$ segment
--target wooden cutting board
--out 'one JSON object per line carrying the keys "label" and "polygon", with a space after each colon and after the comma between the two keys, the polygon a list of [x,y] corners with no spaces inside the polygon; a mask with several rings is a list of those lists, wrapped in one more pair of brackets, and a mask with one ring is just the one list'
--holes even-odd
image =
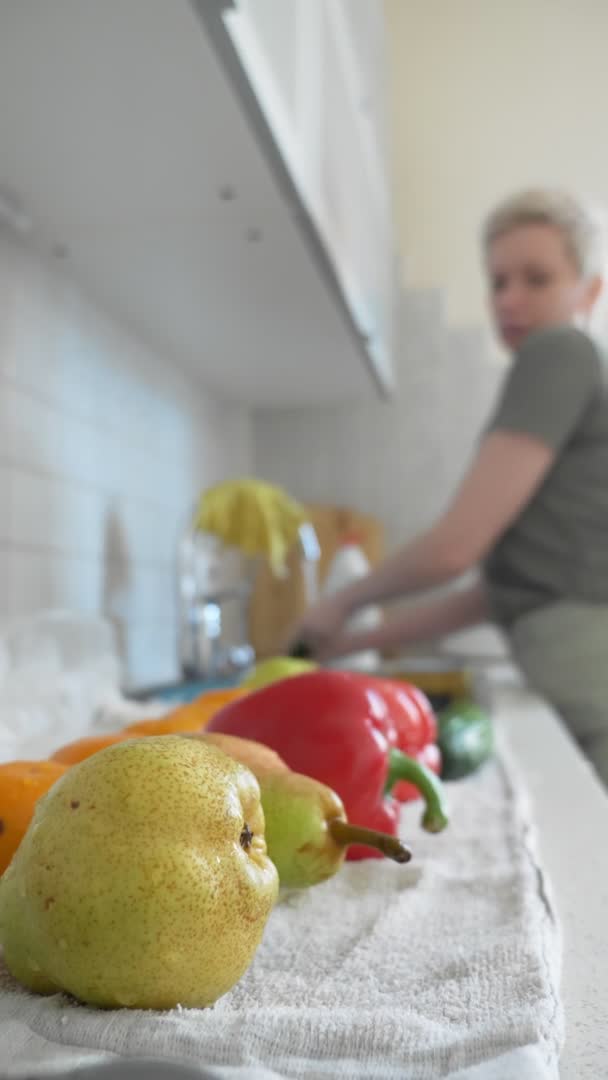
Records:
{"label": "wooden cutting board", "polygon": [[[289,558],[289,575],[284,579],[277,579],[266,565],[261,567],[256,579],[251,600],[249,623],[250,640],[259,658],[274,655],[279,651],[291,625],[302,615],[306,606],[305,582],[300,567],[301,554],[296,548]],[[310,504],[306,508],[318,538],[321,551],[319,570],[319,583],[321,586],[332,559],[344,535],[356,536],[372,566],[382,558],[384,551],[384,528],[378,519],[349,508]]]}

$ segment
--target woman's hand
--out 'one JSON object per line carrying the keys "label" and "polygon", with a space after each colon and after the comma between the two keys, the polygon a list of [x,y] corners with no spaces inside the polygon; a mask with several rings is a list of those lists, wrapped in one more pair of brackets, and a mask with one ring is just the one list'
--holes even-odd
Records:
{"label": "woman's hand", "polygon": [[342,630],[349,613],[345,603],[341,596],[337,594],[325,599],[307,611],[303,618],[291,629],[286,644],[285,651],[289,652],[297,646],[304,646],[313,658],[320,658],[330,649],[332,640],[338,636]]}
{"label": "woman's hand", "polygon": [[[381,651],[430,642],[455,631],[490,621],[492,617],[484,581],[481,579],[471,585],[419,604],[411,605],[395,617],[383,620],[380,624],[370,629],[350,631],[345,624],[350,612],[342,610],[342,623],[335,629],[332,619],[338,619],[340,603],[333,612],[329,610],[338,598],[330,598],[310,611],[295,630],[286,646],[287,650],[296,643],[305,644],[314,658],[321,663],[369,649]],[[314,644],[305,631],[309,618],[316,636]],[[325,634],[319,633],[323,626]]]}

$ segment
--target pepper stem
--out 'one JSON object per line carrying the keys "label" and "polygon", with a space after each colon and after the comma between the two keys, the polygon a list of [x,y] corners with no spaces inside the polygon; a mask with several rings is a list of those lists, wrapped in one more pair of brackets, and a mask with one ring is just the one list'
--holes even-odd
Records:
{"label": "pepper stem", "polygon": [[448,824],[447,808],[445,804],[443,788],[438,778],[424,765],[393,747],[389,752],[389,767],[385,789],[385,793],[389,794],[396,782],[403,780],[410,782],[418,789],[425,802],[425,806],[421,823],[424,830],[435,833],[442,831]]}
{"label": "pepper stem", "polygon": [[333,818],[327,822],[330,834],[335,842],[341,846],[347,846],[355,843],[378,849],[387,857],[399,863],[405,863],[411,860],[412,852],[396,837],[391,835],[352,824],[338,818]]}

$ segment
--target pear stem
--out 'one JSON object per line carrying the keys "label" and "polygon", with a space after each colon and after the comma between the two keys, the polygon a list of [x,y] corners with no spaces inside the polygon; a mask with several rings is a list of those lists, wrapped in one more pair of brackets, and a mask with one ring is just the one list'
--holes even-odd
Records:
{"label": "pear stem", "polygon": [[378,849],[387,857],[399,863],[405,863],[411,860],[412,852],[396,837],[391,835],[352,824],[338,818],[334,818],[327,822],[332,839],[340,846],[348,846],[352,844],[359,844]]}

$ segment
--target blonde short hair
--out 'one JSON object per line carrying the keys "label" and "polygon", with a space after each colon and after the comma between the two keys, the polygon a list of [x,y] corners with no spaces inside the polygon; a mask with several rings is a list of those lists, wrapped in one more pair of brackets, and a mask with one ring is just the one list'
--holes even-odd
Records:
{"label": "blonde short hair", "polygon": [[589,207],[566,192],[550,189],[529,189],[508,198],[498,205],[486,218],[482,231],[483,248],[486,253],[494,240],[499,236],[519,226],[530,224],[545,224],[554,226],[562,234],[565,244],[581,275],[586,278],[603,273],[606,268],[606,256],[604,223],[598,211]]}

